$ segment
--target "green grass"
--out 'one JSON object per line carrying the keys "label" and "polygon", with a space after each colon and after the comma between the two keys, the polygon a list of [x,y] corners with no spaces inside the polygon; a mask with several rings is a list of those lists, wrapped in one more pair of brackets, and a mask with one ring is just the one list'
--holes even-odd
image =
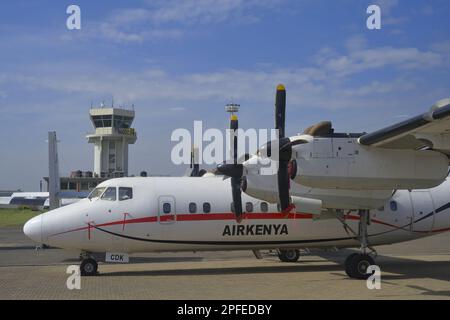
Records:
{"label": "green grass", "polygon": [[42,213],[39,211],[34,211],[30,209],[26,208],[21,208],[19,209],[0,209],[0,227],[6,227],[23,226],[27,220]]}

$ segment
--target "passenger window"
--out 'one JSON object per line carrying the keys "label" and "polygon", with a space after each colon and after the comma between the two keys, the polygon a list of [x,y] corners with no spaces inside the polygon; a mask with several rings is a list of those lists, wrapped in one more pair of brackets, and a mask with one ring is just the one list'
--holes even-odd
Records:
{"label": "passenger window", "polygon": [[250,213],[253,212],[253,204],[251,202],[247,202],[246,205],[246,212]]}
{"label": "passenger window", "polygon": [[260,206],[261,212],[268,212],[268,203],[264,202],[261,202]]}
{"label": "passenger window", "polygon": [[116,201],[116,187],[108,187],[104,193],[103,194],[101,198],[101,199],[111,201]]}
{"label": "passenger window", "polygon": [[133,192],[132,188],[124,187],[119,187],[119,201],[121,201],[128,200],[133,198]]}
{"label": "passenger window", "polygon": [[189,212],[191,213],[195,213],[197,212],[197,208],[196,203],[191,202],[190,204],[189,202]]}
{"label": "passenger window", "polygon": [[390,204],[390,209],[393,211],[397,211],[397,202],[395,201],[391,201]]}
{"label": "passenger window", "polygon": [[163,206],[163,211],[166,215],[167,214],[171,213],[171,204],[169,203],[164,203]]}
{"label": "passenger window", "polygon": [[205,213],[209,213],[211,211],[211,207],[210,203],[206,202],[204,203],[203,204],[203,212]]}

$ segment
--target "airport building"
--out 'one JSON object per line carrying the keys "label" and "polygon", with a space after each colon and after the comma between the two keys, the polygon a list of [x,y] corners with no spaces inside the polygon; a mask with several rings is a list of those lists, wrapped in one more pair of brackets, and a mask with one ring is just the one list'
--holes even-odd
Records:
{"label": "airport building", "polygon": [[[128,176],[128,163],[129,145],[135,143],[137,139],[136,130],[131,126],[135,116],[135,111],[121,108],[107,107],[102,107],[98,108],[91,108],[89,112],[90,119],[94,128],[94,132],[86,135],[88,142],[94,145],[94,162],[93,171],[85,171],[77,170],[71,172],[70,176],[60,178],[60,189],[63,191],[73,191],[82,193],[86,193],[93,189],[100,183],[110,178],[123,177]],[[47,184],[47,191],[48,189],[49,177],[43,177]]]}

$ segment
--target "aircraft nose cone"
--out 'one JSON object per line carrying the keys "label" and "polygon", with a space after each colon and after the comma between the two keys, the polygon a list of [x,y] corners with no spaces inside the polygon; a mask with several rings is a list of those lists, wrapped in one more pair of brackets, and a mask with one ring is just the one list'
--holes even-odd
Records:
{"label": "aircraft nose cone", "polygon": [[42,243],[42,215],[39,215],[35,217],[26,222],[23,228],[23,231],[26,236],[32,240],[38,243]]}

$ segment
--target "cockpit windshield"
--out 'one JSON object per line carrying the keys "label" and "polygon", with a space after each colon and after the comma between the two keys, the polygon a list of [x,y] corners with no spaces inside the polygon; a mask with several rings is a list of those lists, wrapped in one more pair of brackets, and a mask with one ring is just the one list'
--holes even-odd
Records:
{"label": "cockpit windshield", "polygon": [[102,195],[106,188],[107,187],[98,187],[96,188],[90,193],[88,197],[90,200],[94,198],[98,198]]}

